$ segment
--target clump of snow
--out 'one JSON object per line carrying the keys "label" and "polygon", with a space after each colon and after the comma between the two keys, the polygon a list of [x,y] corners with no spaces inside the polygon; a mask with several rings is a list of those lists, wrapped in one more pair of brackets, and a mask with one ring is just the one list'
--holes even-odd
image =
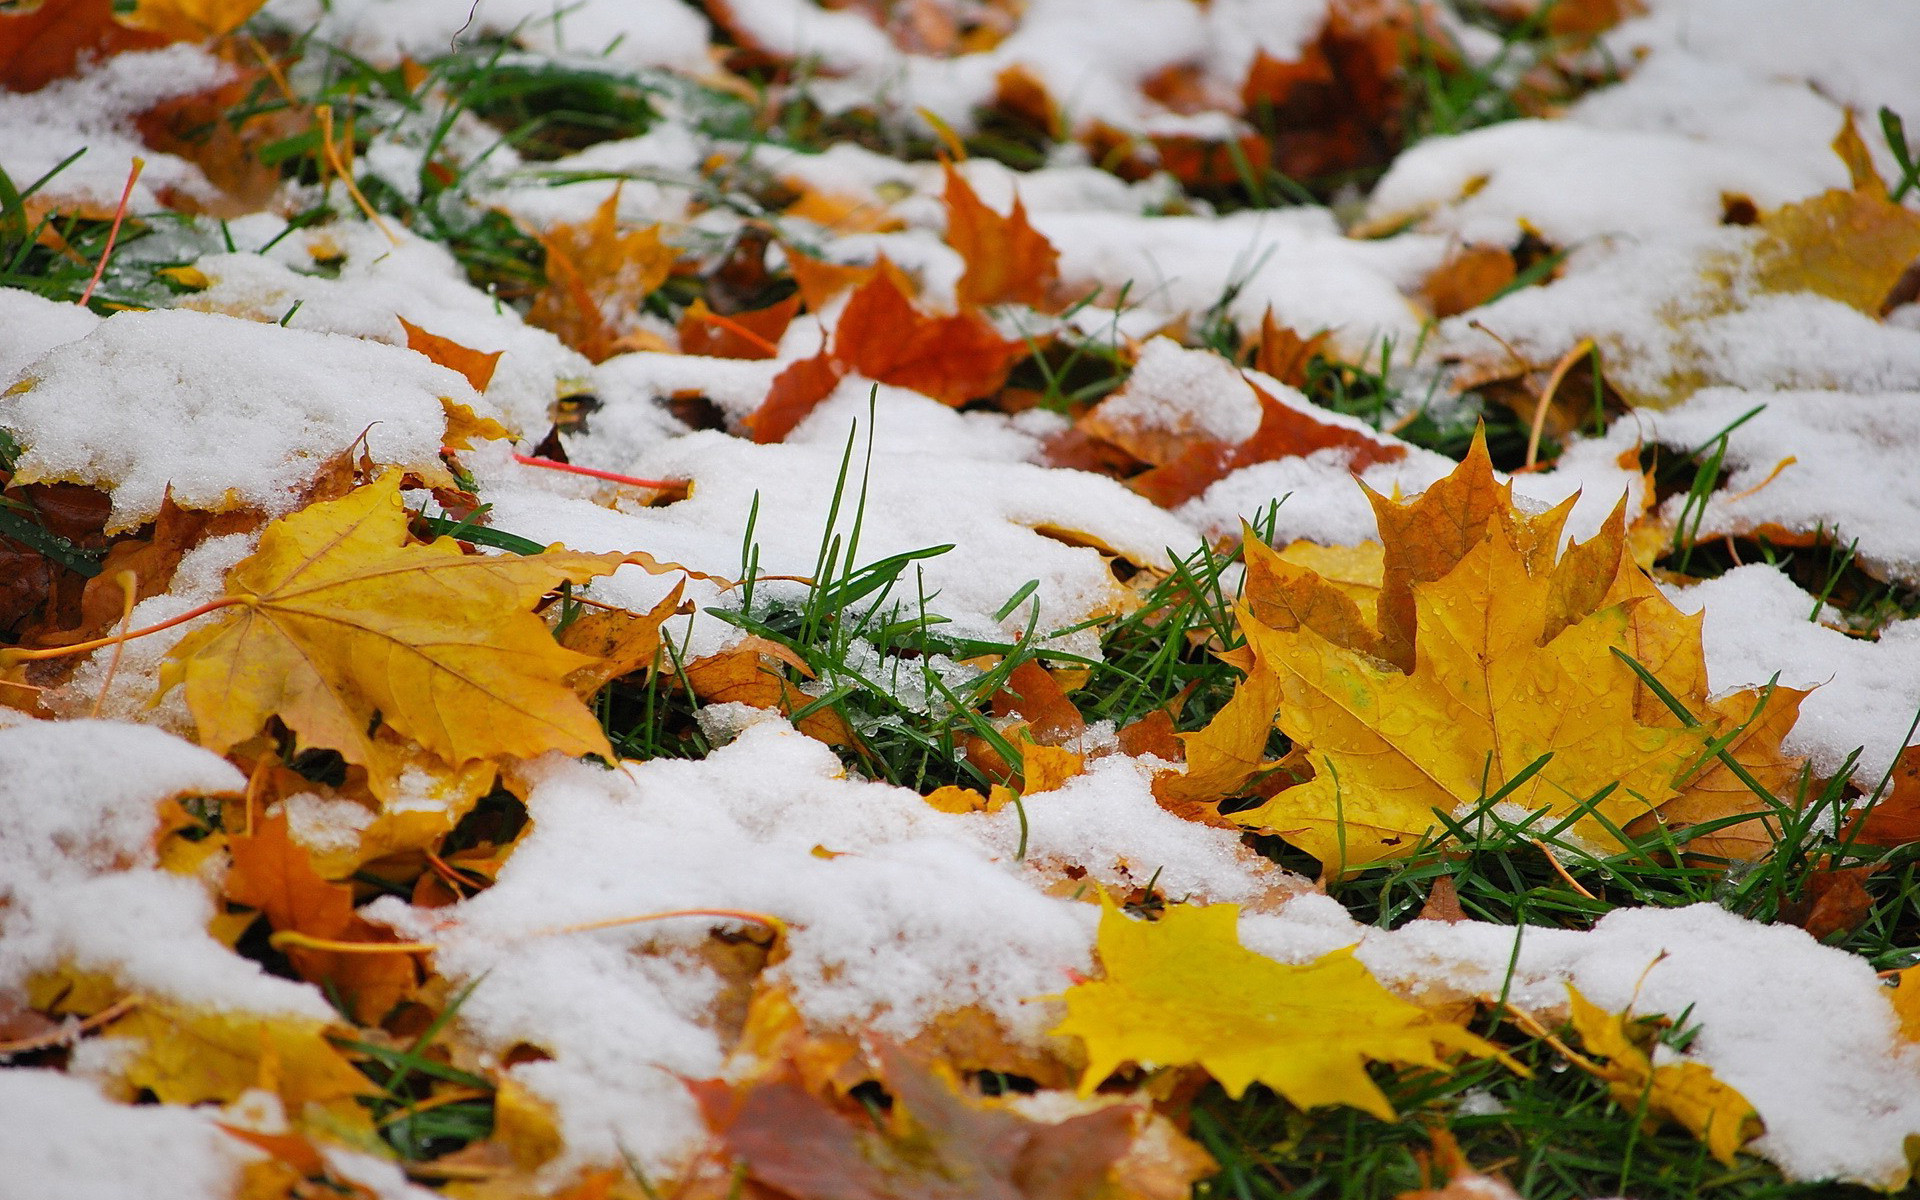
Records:
{"label": "clump of snow", "polygon": [[1186,349],[1170,338],[1158,337],[1146,341],[1124,387],[1100,403],[1101,419],[1121,428],[1137,427],[1177,434],[1199,434],[1224,443],[1240,443],[1253,435],[1261,420],[1260,404],[1251,386],[1230,361],[1210,351]]}
{"label": "clump of snow", "polygon": [[78,1200],[175,1200],[238,1194],[243,1166],[265,1158],[265,1154],[219,1128],[217,1112],[180,1106],[120,1104],[104,1096],[90,1082],[51,1070],[15,1069],[0,1071],[0,1147],[10,1194]]}
{"label": "clump of snow", "polygon": [[[483,398],[463,398],[479,415],[496,417],[516,432],[537,439],[547,428],[549,408],[560,393],[575,391],[591,370],[587,360],[547,331],[525,324],[516,311],[470,285],[457,261],[443,246],[395,228],[393,240],[370,224],[304,231],[283,239],[269,254],[239,253],[202,256],[193,266],[211,282],[209,287],[181,299],[178,307],[286,325],[292,329],[350,336],[403,347],[409,343],[401,318],[427,332],[483,353],[502,352]],[[328,262],[332,276],[316,272],[316,259]]]}
{"label": "clump of snow", "polygon": [[1817,774],[1834,775],[1854,749],[1862,750],[1854,779],[1870,790],[1878,784],[1904,745],[1920,703],[1920,620],[1895,621],[1881,630],[1877,640],[1863,640],[1813,622],[1817,601],[1773,567],[1752,563],[1705,582],[1671,591],[1672,600],[1684,611],[1705,613],[1703,634],[1710,687],[1717,693],[1764,686],[1777,676],[1781,686],[1814,689],[1802,704],[1800,717],[1783,744],[1790,752],[1809,756]]}
{"label": "clump of snow", "polygon": [[558,8],[544,0],[481,0],[472,4],[424,4],[401,0],[272,0],[263,13],[292,28],[366,57],[390,63],[406,56],[430,58],[478,38],[514,36],[538,51],[608,58],[629,66],[670,66],[697,72],[707,68],[707,25],[693,9],[674,0],[584,0]]}
{"label": "clump of snow", "polygon": [[1305,962],[1335,947],[1359,943],[1359,957],[1383,982],[1413,992],[1501,997],[1520,1009],[1552,1014],[1565,1006],[1567,982],[1605,1010],[1688,1017],[1699,1030],[1685,1057],[1704,1064],[1756,1106],[1768,1130],[1752,1147],[1776,1163],[1790,1179],[1844,1178],[1885,1186],[1906,1178],[1905,1138],[1920,1131],[1920,1051],[1900,1039],[1889,995],[1866,960],[1820,944],[1797,927],[1755,924],[1707,903],[1679,909],[1620,909],[1606,916],[1589,932],[1419,920],[1395,932],[1361,927],[1325,897],[1302,896],[1276,916],[1248,914],[1242,918],[1242,937],[1250,947],[1286,961]]}
{"label": "clump of snow", "polygon": [[1386,223],[1418,216],[1424,230],[1451,234],[1467,242],[1511,245],[1530,227],[1555,245],[1572,245],[1600,236],[1646,236],[1719,226],[1727,196],[1744,196],[1766,209],[1821,191],[1836,180],[1757,148],[1697,141],[1677,134],[1586,127],[1573,120],[1505,122],[1455,136],[1425,140],[1398,157],[1369,200],[1369,220]]}
{"label": "clump of snow", "polygon": [[1103,212],[1033,213],[1032,224],[1058,249],[1062,284],[1068,291],[1098,289],[1110,300],[1124,290],[1128,304],[1168,314],[1198,317],[1220,303],[1240,330],[1255,331],[1270,308],[1276,321],[1306,334],[1331,329],[1335,348],[1354,361],[1377,358],[1381,341],[1391,341],[1404,352],[1418,336],[1421,321],[1402,291],[1412,289],[1445,258],[1446,241],[1416,234],[1375,243],[1344,238],[1330,211],[1314,208],[1243,211],[1224,217],[1152,217]]}
{"label": "clump of snow", "polygon": [[[1911,583],[1920,582],[1920,526],[1912,517],[1920,508],[1920,479],[1912,469],[1912,447],[1920,442],[1920,390],[1857,395],[1826,391],[1755,392],[1731,388],[1704,389],[1673,410],[1637,413],[1635,421],[1622,423],[1607,442],[1625,449],[1633,436],[1689,451],[1713,443],[1728,428],[1724,462],[1729,474],[1698,511],[1699,536],[1751,533],[1770,525],[1798,533],[1821,531],[1843,547],[1857,542],[1861,564]],[[1685,497],[1675,497],[1662,514],[1676,520]],[[1911,371],[1920,376],[1920,342],[1916,342],[1910,361]]]}
{"label": "clump of snow", "polygon": [[1498,365],[1510,363],[1515,354],[1535,365],[1552,364],[1586,336],[1599,345],[1608,381],[1636,404],[1659,407],[1677,402],[1703,386],[1726,385],[1756,390],[1811,389],[1882,391],[1920,388],[1920,332],[1884,323],[1832,299],[1811,293],[1765,293],[1753,285],[1748,260],[1759,233],[1742,227],[1621,242],[1596,242],[1568,256],[1565,276],[1544,287],[1522,289],[1467,314],[1442,322],[1431,346],[1439,355]]}
{"label": "clump of snow", "polygon": [[[954,636],[1001,640],[1034,618],[1039,636],[1074,625],[1124,598],[1097,544],[1141,565],[1166,565],[1168,548],[1189,549],[1195,538],[1188,526],[1108,478],[1014,462],[959,458],[950,453],[876,452],[865,482],[866,508],[857,514],[865,440],[865,412],[833,439],[811,444],[756,445],[715,432],[700,432],[657,444],[619,469],[645,478],[691,480],[690,498],[662,507],[618,512],[556,495],[526,475],[482,476],[494,525],[543,542],[559,540],[578,550],[643,549],[663,560],[731,579],[740,574],[748,514],[759,504],[753,531],[763,575],[810,576],[816,568],[849,434],[855,437],[855,464],[832,532],[846,540],[860,519],[859,564],[945,544],[954,548],[909,567],[891,600],[912,613],[924,593],[929,611],[949,618]],[[656,603],[672,581],[630,568],[596,586],[596,595],[635,607]],[[993,615],[1031,578],[1039,582],[1029,601],[1004,620]],[[719,642],[695,640],[693,653],[711,653]],[[1098,652],[1091,640],[1078,633],[1080,652]]]}
{"label": "clump of snow", "polygon": [[472,406],[478,399],[463,377],[411,352],[359,340],[186,311],[119,312],[84,337],[54,349],[31,364],[0,404],[0,422],[23,446],[16,481],[72,481],[99,487],[114,496],[108,531],[131,529],[155,517],[168,490],[182,507],[216,510],[245,505],[277,515],[289,511],[319,465],[363,436],[373,459],[434,476],[444,473],[437,456],[446,425],[443,398]]}
{"label": "clump of snow", "polygon": [[108,973],[125,985],[214,1011],[245,1009],[328,1018],[331,1011],[314,989],[269,976],[255,964],[235,956],[206,931],[215,907],[202,881],[158,870],[154,842],[161,802],[179,796],[233,794],[245,788],[242,774],[219,757],[159,730],[114,721],[27,722],[0,729],[0,987],[17,989],[34,973],[69,966]]}
{"label": "clump of snow", "polygon": [[0,161],[17,188],[23,189],[45,176],[76,151],[85,152],[49,180],[40,194],[84,206],[91,214],[109,217],[119,203],[136,155],[146,163],[128,201],[131,212],[149,212],[164,207],[162,194],[174,193],[206,202],[219,194],[198,167],[184,159],[147,148],[133,127],[133,118],[163,101],[207,89],[227,80],[232,68],[199,46],[181,44],[149,52],[118,54],[83,74],[56,81],[33,93],[0,92]]}
{"label": "clump of snow", "polygon": [[6,329],[6,338],[0,341],[0,392],[32,361],[53,348],[85,336],[99,324],[100,318],[84,307],[73,304],[56,302],[17,288],[0,288],[0,328]]}
{"label": "clump of snow", "polygon": [[[826,1027],[863,1027],[904,1038],[933,1016],[971,1004],[983,1006],[1025,1037],[1038,1036],[1050,1015],[1029,999],[1060,991],[1072,970],[1087,970],[1095,909],[1044,895],[1021,880],[1022,867],[967,835],[978,823],[933,810],[912,790],[848,780],[829,749],[772,720],[753,725],[705,760],[629,763],[614,771],[569,762],[541,767],[527,801],[533,827],[490,890],[451,908],[416,912],[378,901],[368,914],[437,940],[437,966],[450,980],[484,979],[459,1014],[468,1031],[497,1052],[527,1040],[554,1056],[512,1073],[559,1108],[571,1161],[616,1161],[620,1145],[651,1166],[672,1169],[696,1144],[704,1130],[679,1079],[717,1074],[723,1049],[709,1022],[720,976],[688,952],[704,940],[713,919],[690,918],[587,933],[551,933],[566,925],[687,908],[731,908],[771,914],[786,922],[787,956],[764,977],[789,988],[802,1014]],[[581,1019],[579,996],[595,996],[593,1018]]]}

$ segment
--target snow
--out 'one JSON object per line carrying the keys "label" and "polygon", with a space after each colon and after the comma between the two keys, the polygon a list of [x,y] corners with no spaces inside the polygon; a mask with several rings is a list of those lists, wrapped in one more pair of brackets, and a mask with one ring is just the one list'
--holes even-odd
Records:
{"label": "snow", "polygon": [[104,1097],[89,1082],[50,1070],[17,1069],[0,1072],[0,1162],[6,1162],[6,1178],[0,1189],[15,1197],[57,1197],[61,1200],[172,1200],[237,1194],[244,1165],[264,1159],[264,1154],[220,1129],[216,1112],[172,1106],[120,1104]]}
{"label": "snow", "polygon": [[1768,1129],[1756,1146],[1794,1179],[1843,1176],[1886,1185],[1905,1178],[1904,1139],[1920,1127],[1920,1051],[1899,1039],[1889,994],[1865,960],[1820,944],[1796,927],[1748,922],[1708,903],[1678,909],[1624,908],[1604,916],[1590,932],[1419,921],[1391,933],[1357,926],[1329,899],[1302,897],[1277,916],[1243,915],[1242,938],[1250,947],[1286,961],[1303,961],[1357,940],[1360,960],[1389,984],[1505,998],[1519,1009],[1551,1014],[1565,1007],[1567,983],[1604,1010],[1687,1018],[1700,1031],[1685,1056],[1707,1066],[1756,1106]]}
{"label": "snow", "polygon": [[[1726,479],[1700,513],[1700,535],[1765,533],[1767,526],[1796,531],[1822,530],[1843,548],[1857,542],[1858,559],[1868,570],[1911,583],[1920,583],[1920,527],[1911,516],[1920,506],[1920,479],[1912,470],[1912,447],[1920,443],[1920,391],[1855,394],[1825,391],[1750,392],[1731,387],[1698,391],[1677,409],[1643,415],[1641,437],[1686,451],[1711,442],[1736,421],[1758,407],[1761,411],[1727,434]],[[1665,515],[1676,520],[1685,498],[1669,499]],[[1920,355],[1912,367],[1920,373]]]}
{"label": "snow", "polygon": [[1791,752],[1810,756],[1816,772],[1828,776],[1838,771],[1851,751],[1862,750],[1854,779],[1868,791],[1875,789],[1903,746],[1920,706],[1920,620],[1894,621],[1869,642],[1811,621],[1817,600],[1772,568],[1755,564],[1737,568],[1718,578],[1673,591],[1672,599],[1685,612],[1705,612],[1704,634],[1710,685],[1715,693],[1764,686],[1777,676],[1781,686],[1815,689],[1803,703],[1800,717],[1784,745]]}
{"label": "snow", "polygon": [[178,45],[161,50],[117,55],[81,77],[58,80],[31,94],[0,91],[0,159],[16,188],[23,190],[52,172],[77,151],[85,152],[49,180],[39,195],[69,199],[101,218],[110,216],[118,205],[136,155],[146,162],[129,200],[130,211],[141,212],[163,208],[162,194],[172,191],[204,201],[218,194],[197,166],[179,157],[146,149],[133,127],[133,117],[163,101],[192,94],[226,81],[232,69],[198,46]]}
{"label": "snow", "polygon": [[[1027,999],[1062,989],[1069,969],[1086,970],[1095,909],[1044,895],[1021,882],[1017,867],[964,834],[975,820],[936,812],[911,790],[848,780],[829,749],[769,719],[701,762],[629,763],[616,770],[559,762],[540,770],[527,802],[534,827],[491,890],[450,909],[411,914],[395,903],[375,903],[369,914],[439,942],[438,967],[450,980],[482,979],[459,1019],[484,1044],[501,1052],[523,1040],[540,1046],[554,1059],[513,1069],[515,1077],[559,1108],[571,1155],[605,1162],[623,1145],[649,1167],[675,1167],[703,1130],[680,1079],[714,1076],[721,1065],[721,1044],[706,1022],[722,978],[688,952],[702,941],[714,919],[693,918],[584,933],[550,932],[564,926],[687,908],[744,909],[780,917],[788,953],[766,979],[789,988],[802,1014],[828,1028],[859,1021],[888,1036],[907,1037],[931,1016],[977,1003],[1030,1038],[1046,1023]],[[582,995],[594,996],[592,1017],[583,1020]]]}
{"label": "snow", "polygon": [[[929,610],[950,619],[954,636],[1002,640],[1032,620],[1042,637],[1121,601],[1121,589],[1094,543],[1141,565],[1165,565],[1168,550],[1193,540],[1188,527],[1110,479],[1015,462],[885,446],[893,410],[883,408],[873,423],[877,448],[868,474],[864,468],[867,427],[863,396],[859,411],[817,440],[758,446],[711,430],[660,441],[615,469],[645,478],[691,480],[691,496],[669,506],[615,511],[555,495],[527,476],[489,482],[493,524],[542,542],[559,540],[578,550],[642,547],[659,559],[730,579],[740,575],[748,513],[759,507],[754,530],[763,575],[811,576],[828,527],[849,437],[853,438],[854,464],[832,532],[847,539],[860,521],[858,565],[945,544],[954,548],[911,567],[890,600],[910,613],[924,594]],[[594,592],[614,602],[640,606],[657,601],[671,582],[628,568]],[[1039,581],[1030,601],[1004,620],[993,616],[1030,578]],[[696,653],[711,653],[718,645],[696,639]],[[855,502],[864,483],[867,500],[863,514]]]}
{"label": "snow", "polygon": [[327,1018],[332,1012],[314,989],[268,976],[256,964],[235,956],[206,932],[215,907],[205,882],[157,869],[154,844],[161,801],[183,796],[235,794],[246,786],[241,773],[216,755],[155,729],[115,721],[30,722],[0,729],[0,989],[18,989],[34,974],[64,967],[108,973],[123,986],[216,1011],[249,1010]]}
{"label": "snow", "polygon": [[408,55],[425,58],[446,52],[449,47],[489,36],[519,35],[534,49],[557,54],[604,55],[626,66],[668,66],[697,71],[706,66],[706,25],[694,10],[674,0],[583,0],[558,8],[544,0],[305,0],[272,0],[264,12],[295,31],[315,30],[315,36],[364,56],[389,61]]}
{"label": "snow", "polygon": [[[277,516],[293,509],[301,491],[325,460],[345,451],[363,436],[375,461],[439,476],[438,452],[445,429],[444,399],[471,405],[478,399],[463,377],[416,354],[366,341],[181,310],[117,313],[84,337],[57,347],[27,366],[0,404],[0,416],[25,448],[16,478],[22,482],[45,480],[100,485],[114,496],[109,532],[133,528],[155,517],[167,492],[182,507],[215,510],[249,506]],[[99,420],[101,410],[140,414],[138,422]]]}
{"label": "snow", "polygon": [[1412,287],[1441,262],[1446,246],[1440,237],[1413,236],[1375,243],[1343,238],[1332,214],[1322,208],[1244,211],[1223,217],[1141,216],[1105,212],[1033,213],[1032,224],[1058,249],[1063,288],[1080,295],[1096,288],[1109,303],[1124,291],[1127,303],[1169,315],[1204,314],[1219,303],[1242,331],[1256,331],[1269,308],[1277,322],[1305,333],[1331,329],[1338,349],[1357,360],[1375,359],[1383,339],[1405,348],[1417,338],[1421,322],[1400,289]]}
{"label": "snow", "polygon": [[[525,324],[516,311],[468,284],[457,261],[443,246],[401,231],[390,236],[364,225],[297,233],[282,240],[268,255],[245,253],[206,255],[193,264],[210,285],[182,299],[181,308],[277,323],[285,319],[287,328],[342,335],[405,348],[408,342],[400,318],[423,330],[483,353],[502,352],[483,398],[455,394],[455,399],[537,441],[547,428],[549,407],[559,395],[574,391],[592,369],[585,359],[548,332]],[[334,266],[331,278],[315,271],[315,260],[324,257]]]}

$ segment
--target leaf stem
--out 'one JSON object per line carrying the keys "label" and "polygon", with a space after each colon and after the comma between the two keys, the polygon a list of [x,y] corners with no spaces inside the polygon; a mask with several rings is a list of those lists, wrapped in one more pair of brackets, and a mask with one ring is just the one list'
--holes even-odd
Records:
{"label": "leaf stem", "polygon": [[14,662],[57,658],[89,652],[109,646],[115,646],[177,626],[222,608],[250,602],[251,597],[237,596],[223,596],[156,624],[139,629],[69,645],[25,650],[10,648],[0,649],[0,662]]}
{"label": "leaf stem", "polygon": [[89,282],[78,302],[83,308],[87,305],[103,277],[105,269],[112,254],[130,202],[132,192],[145,165],[144,159],[135,155],[131,161],[131,168],[113,219],[101,257]]}
{"label": "leaf stem", "polygon": [[512,456],[515,461],[523,465],[559,471],[612,482],[659,490],[682,486],[687,482],[683,480],[661,480],[638,477],[571,464],[515,452]]}

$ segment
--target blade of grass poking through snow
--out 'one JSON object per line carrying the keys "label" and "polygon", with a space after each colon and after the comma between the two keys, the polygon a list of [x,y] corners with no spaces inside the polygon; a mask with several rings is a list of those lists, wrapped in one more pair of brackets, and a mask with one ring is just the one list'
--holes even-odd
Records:
{"label": "blade of grass poking through snow", "polygon": [[1889,199],[1898,205],[1908,192],[1920,186],[1920,160],[1916,160],[1907,137],[1902,117],[1890,108],[1882,106],[1878,113],[1881,129],[1890,150],[1902,172],[1901,178],[1889,191]]}

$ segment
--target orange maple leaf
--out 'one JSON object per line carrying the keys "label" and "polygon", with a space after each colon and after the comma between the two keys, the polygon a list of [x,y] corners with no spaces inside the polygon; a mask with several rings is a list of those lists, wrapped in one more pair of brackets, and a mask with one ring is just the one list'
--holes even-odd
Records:
{"label": "orange maple leaf", "polygon": [[703,356],[758,360],[777,357],[779,341],[799,309],[802,295],[797,291],[784,300],[762,309],[722,316],[711,311],[703,299],[696,299],[686,310],[678,327],[680,346],[683,353]]}
{"label": "orange maple leaf", "polygon": [[868,379],[914,390],[956,407],[972,399],[990,394],[1000,387],[1014,362],[1028,352],[1025,342],[1003,338],[982,316],[965,312],[951,316],[928,316],[918,311],[890,275],[881,271],[852,294],[835,330],[834,354],[839,361]]}
{"label": "orange maple leaf", "polygon": [[[354,909],[352,887],[323,879],[314,868],[309,853],[291,838],[284,811],[256,817],[251,832],[232,836],[228,842],[233,864],[226,881],[226,895],[232,902],[261,911],[277,933],[292,932],[319,939],[372,944],[397,942],[392,933],[363,919]],[[289,946],[284,952],[303,978],[335,988],[349,1003],[362,1024],[375,1024],[417,985],[415,956],[396,953],[346,953]]]}
{"label": "orange maple leaf", "polygon": [[852,372],[882,383],[912,389],[955,407],[998,390],[1015,361],[1027,353],[1026,343],[1002,338],[991,324],[976,314],[964,312],[953,316],[928,316],[918,311],[897,282],[897,271],[878,269],[853,293],[841,314],[831,349],[789,365],[776,377],[764,402],[742,422],[756,442],[775,442],[785,437]]}
{"label": "orange maple leaf", "polygon": [[1188,438],[1172,458],[1126,481],[1129,487],[1163,507],[1176,507],[1201,494],[1214,483],[1242,467],[1331,448],[1347,452],[1349,469],[1358,472],[1376,464],[1397,461],[1406,455],[1404,446],[1316,417],[1304,406],[1285,403],[1256,385],[1251,385],[1261,407],[1261,421],[1254,434],[1241,443],[1227,443],[1200,433]]}
{"label": "orange maple leaf", "polygon": [[1045,306],[1059,277],[1057,251],[1045,237],[1032,228],[1017,193],[1009,214],[1003,216],[985,205],[960,174],[951,165],[945,166],[945,200],[948,210],[947,242],[962,256],[966,266],[957,288],[957,298],[964,307],[1016,302],[1038,308]]}

